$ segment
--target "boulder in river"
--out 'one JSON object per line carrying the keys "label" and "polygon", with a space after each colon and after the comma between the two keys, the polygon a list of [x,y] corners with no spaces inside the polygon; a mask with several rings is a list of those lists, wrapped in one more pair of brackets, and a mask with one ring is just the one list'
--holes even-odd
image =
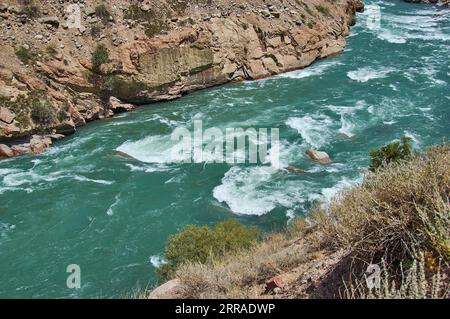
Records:
{"label": "boulder in river", "polygon": [[306,171],[302,169],[297,167],[290,166],[286,168],[289,173],[300,174],[300,173],[304,173]]}
{"label": "boulder in river", "polygon": [[0,144],[0,158],[7,158],[15,156],[13,150],[8,146],[4,144]]}
{"label": "boulder in river", "polygon": [[332,161],[330,157],[326,152],[314,150],[311,149],[311,150],[306,151],[306,154],[313,160],[318,162],[322,164],[327,164],[332,163]]}
{"label": "boulder in river", "polygon": [[124,158],[136,160],[135,158],[128,154],[124,152],[116,150],[113,150],[112,153],[115,156],[123,157]]}
{"label": "boulder in river", "polygon": [[135,107],[133,104],[124,103],[117,98],[112,96],[111,96],[109,100],[109,106],[111,110],[115,113],[118,113],[130,111],[136,108]]}

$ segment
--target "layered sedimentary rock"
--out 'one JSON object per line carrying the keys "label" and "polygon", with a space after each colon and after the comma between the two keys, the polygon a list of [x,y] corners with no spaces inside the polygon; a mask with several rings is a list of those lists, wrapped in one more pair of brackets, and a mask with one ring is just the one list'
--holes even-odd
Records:
{"label": "layered sedimentary rock", "polygon": [[[111,116],[115,113],[130,110],[136,105],[177,98],[192,91],[233,81],[256,79],[307,66],[316,60],[342,52],[350,26],[355,23],[355,12],[363,9],[362,2],[351,0],[268,1],[254,0],[185,1],[181,0],[133,1],[80,1],[78,5],[57,1],[7,1],[0,4],[0,40],[2,48],[0,55],[0,142],[9,146],[24,138],[27,146],[31,135],[54,133],[68,134],[86,122]],[[93,57],[99,44],[106,48],[107,53],[96,66]]]}

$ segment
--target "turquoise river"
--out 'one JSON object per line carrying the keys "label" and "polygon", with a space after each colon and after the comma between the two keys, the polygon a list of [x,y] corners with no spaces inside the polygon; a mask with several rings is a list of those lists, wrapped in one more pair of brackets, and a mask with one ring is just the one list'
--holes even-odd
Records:
{"label": "turquoise river", "polygon": [[[226,219],[237,219],[246,225],[252,225],[268,231],[281,228],[297,215],[306,215],[313,202],[326,200],[361,180],[368,166],[368,151],[406,135],[411,137],[415,148],[420,150],[450,138],[450,10],[428,5],[416,5],[393,1],[367,1],[366,13],[359,15],[357,24],[351,31],[346,50],[341,55],[320,61],[308,68],[262,80],[227,85],[194,93],[175,101],[150,105],[112,119],[89,124],[70,137],[58,142],[45,154],[0,161],[0,297],[70,298],[125,297],[134,290],[157,284],[155,269],[163,261],[163,252],[168,236],[176,233],[188,224],[211,225]],[[179,164],[169,162],[171,132],[178,127],[192,127],[194,119],[202,119],[204,127],[279,128],[281,169],[268,165],[234,165],[209,163]],[[68,264],[78,264],[81,268],[81,289],[69,289],[66,285]],[[322,149],[334,159],[330,166],[312,163],[304,152],[310,148]],[[369,17],[379,7],[381,11],[381,28],[377,29]],[[305,174],[291,174],[286,169],[287,165],[306,169]],[[133,156],[136,160],[113,155],[115,149]]]}

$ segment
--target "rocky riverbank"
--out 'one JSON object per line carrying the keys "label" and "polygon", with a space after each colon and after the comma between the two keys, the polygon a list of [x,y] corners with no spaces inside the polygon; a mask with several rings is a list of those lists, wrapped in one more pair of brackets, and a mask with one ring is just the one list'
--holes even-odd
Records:
{"label": "rocky riverbank", "polygon": [[[40,152],[50,145],[49,138],[73,133],[76,129],[90,121],[111,117],[116,113],[131,110],[138,105],[177,98],[192,91],[230,82],[248,79],[256,79],[308,66],[316,60],[340,53],[345,45],[350,26],[355,23],[355,12],[364,10],[362,2],[352,0],[270,1],[244,0],[198,1],[169,0],[147,1],[79,1],[75,4],[49,0],[9,0],[0,4],[0,41],[2,48],[0,55],[0,158]],[[32,147],[38,139],[36,134],[40,136],[39,147]]]}

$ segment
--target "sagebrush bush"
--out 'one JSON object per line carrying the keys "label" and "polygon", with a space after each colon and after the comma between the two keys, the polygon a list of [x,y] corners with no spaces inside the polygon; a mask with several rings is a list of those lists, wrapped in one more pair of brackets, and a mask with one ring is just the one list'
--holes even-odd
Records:
{"label": "sagebrush bush", "polygon": [[21,8],[20,13],[25,15],[30,18],[30,19],[35,18],[40,16],[40,8],[39,6],[34,4],[33,1],[29,0],[23,0],[21,1],[20,1],[23,7]]}
{"label": "sagebrush bush", "polygon": [[316,207],[314,214],[314,221],[326,237],[327,244],[332,246],[350,249],[355,253],[355,257],[368,263],[384,259],[390,268],[397,268],[401,262],[414,259],[420,251],[429,252],[448,263],[450,254],[450,206],[449,202],[450,188],[450,144],[431,148],[422,155],[415,158],[408,162],[392,163],[367,176],[361,185],[355,187],[334,199],[326,207]]}
{"label": "sagebrush bush", "polygon": [[107,23],[111,15],[110,14],[107,8],[104,4],[101,4],[95,7],[95,13],[98,18],[104,23]]}
{"label": "sagebrush bush", "polygon": [[50,124],[56,121],[57,117],[55,110],[47,101],[41,99],[37,99],[32,101],[31,108],[31,117],[34,123],[35,123],[41,126],[45,126]]}
{"label": "sagebrush bush", "polygon": [[37,57],[37,54],[30,49],[28,49],[23,46],[22,46],[17,49],[16,49],[15,53],[18,59],[25,64],[28,64],[36,61]]}
{"label": "sagebrush bush", "polygon": [[439,268],[434,272],[430,272],[425,254],[420,254],[420,260],[414,260],[411,266],[404,273],[402,270],[400,280],[397,280],[398,275],[392,276],[387,269],[386,263],[382,262],[380,281],[380,286],[368,290],[366,280],[359,280],[349,285],[345,290],[344,298],[351,299],[440,299],[449,297],[449,285],[447,276],[441,273]]}
{"label": "sagebrush bush", "polygon": [[157,270],[162,279],[169,279],[173,277],[178,267],[183,264],[189,262],[207,263],[212,260],[220,258],[234,252],[251,247],[256,242],[258,233],[256,229],[243,226],[238,221],[230,220],[218,224],[212,228],[206,226],[198,227],[200,226],[189,225],[178,234],[170,237],[165,251],[165,258],[167,262]]}

